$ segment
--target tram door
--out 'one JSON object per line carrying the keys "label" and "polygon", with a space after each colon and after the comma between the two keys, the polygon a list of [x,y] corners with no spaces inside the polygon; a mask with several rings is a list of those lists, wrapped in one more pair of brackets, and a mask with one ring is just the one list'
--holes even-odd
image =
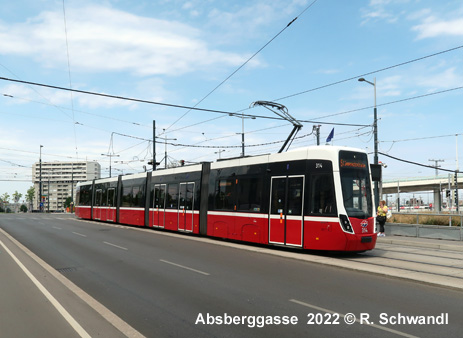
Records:
{"label": "tram door", "polygon": [[95,201],[94,206],[97,207],[93,209],[94,211],[94,219],[101,220],[101,214],[102,196],[102,189],[97,189],[95,195]]}
{"label": "tram door", "polygon": [[153,218],[153,226],[155,227],[164,228],[165,224],[165,214],[166,192],[166,184],[159,184],[154,186],[153,211],[152,220]]}
{"label": "tram door", "polygon": [[304,190],[304,176],[288,176],[284,177],[272,177],[271,186],[269,225],[269,243],[302,247],[303,229],[303,212]]}
{"label": "tram door", "polygon": [[107,198],[108,214],[106,218],[106,220],[112,221],[115,222],[116,220],[116,209],[115,205],[116,199],[115,188],[109,188],[107,192]]}
{"label": "tram door", "polygon": [[194,202],[194,192],[195,182],[189,182],[187,183],[180,183],[179,199],[178,222],[178,229],[183,231],[192,232],[193,230],[194,214],[193,210]]}

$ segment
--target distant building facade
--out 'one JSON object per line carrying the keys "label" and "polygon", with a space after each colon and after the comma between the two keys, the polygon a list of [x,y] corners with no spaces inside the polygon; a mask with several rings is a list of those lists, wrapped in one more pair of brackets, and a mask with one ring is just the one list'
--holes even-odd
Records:
{"label": "distant building facade", "polygon": [[40,167],[40,162],[36,162],[32,167],[32,179],[35,190],[35,196],[33,204],[33,210],[40,210],[40,180],[42,183],[42,211],[60,211],[64,210],[64,203],[68,197],[72,196],[72,200],[75,201],[76,189],[76,183],[100,178],[101,174],[101,167],[98,162],[76,161],[72,162],[42,162]]}

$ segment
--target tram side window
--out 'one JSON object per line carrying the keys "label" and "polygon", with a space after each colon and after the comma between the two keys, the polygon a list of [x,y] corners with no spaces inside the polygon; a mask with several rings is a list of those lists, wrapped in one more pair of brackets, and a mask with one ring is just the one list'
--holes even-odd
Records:
{"label": "tram side window", "polygon": [[141,187],[139,186],[134,186],[132,190],[132,206],[135,207],[140,207],[140,202],[142,199],[142,194],[143,192]]}
{"label": "tram side window", "polygon": [[168,185],[166,205],[166,209],[178,209],[178,195],[179,191],[178,184],[170,184]]}
{"label": "tram side window", "polygon": [[235,179],[220,179],[216,181],[215,194],[215,209],[222,210],[234,210],[234,199],[235,201],[234,191]]}
{"label": "tram side window", "polygon": [[130,186],[124,185],[122,191],[122,207],[130,207],[132,204],[132,186]]}
{"label": "tram side window", "polygon": [[107,187],[103,187],[102,192],[102,196],[101,205],[103,206],[107,206]]}
{"label": "tram side window", "polygon": [[97,189],[95,194],[95,198],[94,205],[97,206],[102,206],[102,189]]}
{"label": "tram side window", "polygon": [[107,193],[108,195],[107,199],[109,208],[110,207],[114,207],[115,205],[115,188],[109,188]]}
{"label": "tram side window", "polygon": [[92,201],[91,196],[91,186],[81,186],[78,192],[78,198],[77,196],[78,205],[85,206],[90,206]]}
{"label": "tram side window", "polygon": [[311,179],[310,198],[310,214],[335,215],[336,213],[336,207],[334,195],[334,189],[332,175],[330,174],[318,174],[316,175],[312,175]]}
{"label": "tram side window", "polygon": [[289,179],[288,196],[288,202],[287,200],[288,206],[287,211],[288,215],[302,215],[302,210],[303,200],[302,202],[303,194],[303,179],[299,177]]}
{"label": "tram side window", "polygon": [[238,211],[257,212],[261,212],[262,197],[263,179],[259,177],[253,178],[242,178],[238,179],[238,198],[237,209]]}

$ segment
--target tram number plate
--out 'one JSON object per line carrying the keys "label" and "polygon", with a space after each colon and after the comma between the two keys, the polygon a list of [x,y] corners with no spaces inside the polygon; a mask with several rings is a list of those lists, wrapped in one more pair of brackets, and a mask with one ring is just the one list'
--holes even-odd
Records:
{"label": "tram number plate", "polygon": [[368,243],[372,242],[372,237],[368,236],[369,237],[362,237],[361,239],[361,243]]}

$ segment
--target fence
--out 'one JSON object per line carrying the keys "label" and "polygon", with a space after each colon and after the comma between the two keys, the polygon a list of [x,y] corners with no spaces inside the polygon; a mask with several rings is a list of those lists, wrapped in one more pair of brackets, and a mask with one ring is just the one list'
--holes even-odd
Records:
{"label": "fence", "polygon": [[463,241],[463,215],[459,214],[442,214],[420,213],[393,213],[390,219],[388,219],[386,229],[386,234],[391,235],[426,238],[448,240]]}

